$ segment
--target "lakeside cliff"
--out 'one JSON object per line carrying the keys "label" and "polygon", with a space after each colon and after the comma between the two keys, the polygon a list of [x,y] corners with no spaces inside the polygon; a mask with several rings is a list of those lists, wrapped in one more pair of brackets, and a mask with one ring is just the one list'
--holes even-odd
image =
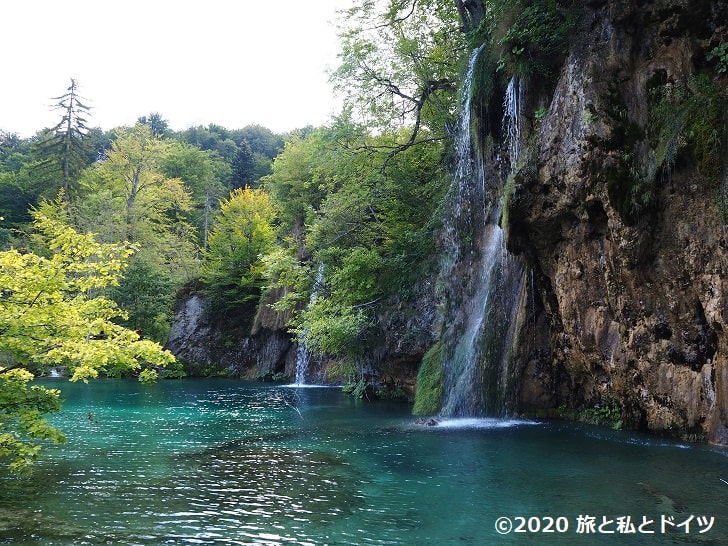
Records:
{"label": "lakeside cliff", "polygon": [[[550,76],[522,77],[518,108],[512,114],[518,127],[517,148],[504,122],[506,86],[474,86],[465,104],[472,143],[467,159],[480,169],[477,176],[459,180],[456,165],[437,245],[439,270],[412,287],[409,300],[390,298],[377,304],[378,343],[366,354],[366,380],[376,385],[394,387],[413,397],[419,369],[415,409],[420,413],[439,413],[464,372],[456,363],[466,349],[473,365],[470,393],[452,411],[581,417],[603,415],[627,428],[663,433],[699,441],[728,444],[728,245],[726,238],[728,171],[728,94],[725,75],[711,53],[726,42],[728,7],[725,2],[664,0],[648,2],[586,2],[580,11],[565,52]],[[252,333],[226,339],[224,333],[181,326],[192,300],[182,302],[170,344],[184,360],[232,368],[245,378],[267,370],[293,373],[296,350],[284,325],[263,307]],[[490,288],[482,287],[494,261],[510,264]],[[480,78],[496,78],[484,55]],[[492,318],[494,304],[510,319]],[[503,253],[492,237],[501,231]]]}

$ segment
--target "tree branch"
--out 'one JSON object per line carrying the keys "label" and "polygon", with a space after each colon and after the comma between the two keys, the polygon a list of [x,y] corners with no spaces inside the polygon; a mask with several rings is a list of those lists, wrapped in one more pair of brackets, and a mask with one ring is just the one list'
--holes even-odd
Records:
{"label": "tree branch", "polygon": [[352,309],[357,309],[372,305],[377,303],[383,298],[379,297],[375,299],[365,303],[354,305],[353,304]]}

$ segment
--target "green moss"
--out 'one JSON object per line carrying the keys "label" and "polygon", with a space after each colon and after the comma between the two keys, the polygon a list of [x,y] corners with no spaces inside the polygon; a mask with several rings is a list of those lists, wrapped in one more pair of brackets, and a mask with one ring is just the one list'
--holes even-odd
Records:
{"label": "green moss", "polygon": [[422,361],[417,378],[415,400],[413,410],[413,415],[434,415],[440,410],[442,397],[444,375],[442,367],[442,347],[440,343],[437,343],[427,352]]}
{"label": "green moss", "polygon": [[499,225],[504,231],[506,240],[508,240],[508,233],[510,217],[510,207],[511,201],[516,191],[515,174],[510,174],[507,179],[503,189],[503,204],[501,210],[501,215],[499,219]]}
{"label": "green moss", "polygon": [[503,53],[498,65],[506,70],[508,74],[515,74],[525,80],[536,77],[552,79],[558,71],[567,53],[570,40],[582,11],[578,2],[558,2],[554,0],[522,0],[515,2],[510,1],[505,3],[504,17],[512,21],[498,41]]}

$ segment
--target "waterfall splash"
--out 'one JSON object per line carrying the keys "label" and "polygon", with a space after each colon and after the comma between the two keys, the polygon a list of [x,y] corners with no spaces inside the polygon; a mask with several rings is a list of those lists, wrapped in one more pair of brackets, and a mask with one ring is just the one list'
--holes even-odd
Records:
{"label": "waterfall splash", "polygon": [[[296,365],[295,386],[302,386],[306,384],[306,373],[310,363],[311,354],[306,344],[306,331],[304,330],[302,337],[298,345],[296,355]],[[317,275],[313,285],[309,300],[309,305],[313,303],[323,282],[324,264],[320,263],[317,271]]]}
{"label": "waterfall splash", "polygon": [[[519,259],[509,254],[505,248],[504,232],[498,224],[502,206],[502,182],[492,165],[486,162],[471,133],[471,114],[470,97],[475,63],[480,52],[478,48],[471,56],[466,75],[460,129],[456,145],[457,161],[455,173],[452,217],[445,226],[445,244],[456,245],[444,269],[450,287],[451,309],[446,314],[447,327],[442,340],[444,346],[442,364],[444,372],[443,396],[440,415],[444,417],[466,417],[509,414],[515,410],[517,378],[513,368],[511,351],[516,328],[516,317],[521,300],[523,285],[523,267]],[[511,169],[515,168],[520,150],[520,128],[519,123],[522,86],[513,79],[504,102],[504,132],[509,150]],[[472,228],[471,240],[461,233],[463,226]]]}

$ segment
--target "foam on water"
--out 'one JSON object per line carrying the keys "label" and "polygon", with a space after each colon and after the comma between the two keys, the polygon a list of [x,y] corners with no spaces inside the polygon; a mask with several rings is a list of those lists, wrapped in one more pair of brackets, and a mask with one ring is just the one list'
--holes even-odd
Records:
{"label": "foam on water", "polygon": [[464,430],[481,430],[511,428],[514,427],[540,425],[544,423],[538,421],[519,419],[511,419],[462,417],[464,418],[439,418],[435,419],[437,425],[428,426],[416,425],[419,427],[435,430],[445,429]]}
{"label": "foam on water", "polygon": [[507,428],[528,425],[538,425],[542,423],[535,421],[512,419],[480,418],[455,418],[453,419],[443,419],[437,426],[442,428],[465,429],[486,429]]}

